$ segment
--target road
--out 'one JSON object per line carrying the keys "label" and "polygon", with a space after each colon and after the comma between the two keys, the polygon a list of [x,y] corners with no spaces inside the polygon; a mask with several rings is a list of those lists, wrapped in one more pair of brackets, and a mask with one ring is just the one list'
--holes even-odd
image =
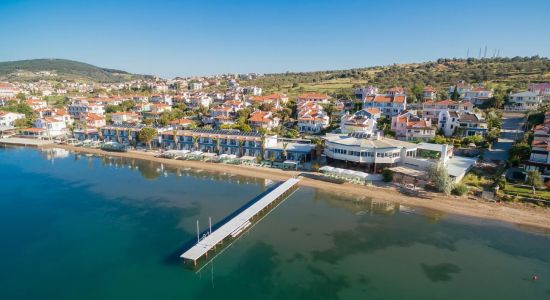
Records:
{"label": "road", "polygon": [[501,132],[498,141],[494,143],[492,149],[484,153],[484,160],[488,161],[493,160],[504,161],[508,160],[509,155],[508,151],[512,146],[515,140],[517,140],[523,137],[524,130],[525,114],[516,112],[503,112],[503,122]]}

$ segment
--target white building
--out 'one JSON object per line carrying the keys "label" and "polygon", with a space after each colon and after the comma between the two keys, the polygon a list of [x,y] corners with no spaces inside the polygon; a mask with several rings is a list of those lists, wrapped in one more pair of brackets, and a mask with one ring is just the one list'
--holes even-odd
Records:
{"label": "white building", "polygon": [[474,113],[445,110],[440,112],[438,118],[438,128],[443,131],[444,136],[449,137],[455,135],[462,136],[485,135],[488,129],[486,121],[479,115]]}
{"label": "white building", "polygon": [[91,113],[99,115],[103,115],[105,113],[104,106],[100,104],[94,104],[86,102],[88,101],[82,100],[77,100],[67,106],[67,110],[68,112],[73,118],[78,119],[80,118],[81,114],[86,114]]}
{"label": "white building", "polygon": [[474,88],[470,90],[465,91],[463,99],[473,104],[474,105],[481,105],[485,103],[490,99],[493,97],[493,91],[485,88],[481,86]]}
{"label": "white building", "polygon": [[15,126],[15,121],[19,119],[24,119],[25,117],[25,115],[24,114],[9,112],[0,111],[0,126]]}
{"label": "white building", "polygon": [[508,104],[506,109],[515,110],[532,110],[537,109],[542,102],[542,98],[538,93],[529,91],[522,92],[513,94],[509,94],[508,99]]}
{"label": "white building", "polygon": [[67,133],[67,129],[66,124],[64,120],[53,117],[48,117],[42,118],[35,120],[34,127],[41,129],[45,132],[45,137],[54,137],[64,135]]}
{"label": "white building", "polygon": [[341,133],[361,132],[367,134],[374,134],[376,130],[377,119],[379,119],[381,115],[380,111],[376,108],[366,109],[360,110],[351,115],[348,111],[344,116],[341,117],[340,127]]}

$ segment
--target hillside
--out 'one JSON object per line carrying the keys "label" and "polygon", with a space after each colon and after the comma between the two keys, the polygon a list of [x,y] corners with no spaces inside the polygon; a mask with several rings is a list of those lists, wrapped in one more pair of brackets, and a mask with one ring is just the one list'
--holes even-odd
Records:
{"label": "hillside", "polygon": [[42,79],[49,80],[89,81],[96,82],[118,82],[149,77],[145,75],[138,75],[119,70],[103,68],[76,61],[60,59],[33,59],[31,60],[12,61],[6,62],[0,62],[0,80],[15,81],[33,81]]}
{"label": "hillside", "polygon": [[378,86],[383,89],[395,86],[402,86],[408,91],[417,91],[427,85],[433,86],[440,93],[459,80],[464,80],[470,83],[482,83],[491,87],[506,91],[525,89],[530,82],[550,82],[550,59],[537,56],[533,57],[496,58],[488,59],[441,59],[431,62],[362,68],[343,70],[274,74],[269,74],[263,77],[243,83],[241,84],[261,86],[267,92],[283,92],[292,96],[302,92],[314,91],[327,93],[333,96],[353,94],[353,87],[368,85]]}

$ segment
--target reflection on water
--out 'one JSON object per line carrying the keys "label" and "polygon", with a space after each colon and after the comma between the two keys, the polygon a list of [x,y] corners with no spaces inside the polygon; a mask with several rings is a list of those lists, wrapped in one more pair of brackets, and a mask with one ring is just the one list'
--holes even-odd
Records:
{"label": "reflection on water", "polygon": [[[172,167],[146,161],[104,156],[98,157],[71,154],[65,158],[56,158],[34,150],[22,149],[0,149],[0,188],[3,192],[0,204],[0,299],[365,299],[547,299],[550,291],[550,240],[548,235],[531,234],[492,222],[464,220],[388,202],[374,201],[368,197],[345,197],[303,186],[199,273],[189,272],[178,259],[182,245],[196,237],[196,220],[206,225],[210,216],[215,223],[266,189],[270,181],[227,174]],[[530,278],[535,273],[541,279],[535,283]]]}

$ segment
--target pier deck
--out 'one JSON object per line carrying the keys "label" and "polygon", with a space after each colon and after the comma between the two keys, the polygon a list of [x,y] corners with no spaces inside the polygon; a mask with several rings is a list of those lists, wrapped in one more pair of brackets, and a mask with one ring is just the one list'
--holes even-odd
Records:
{"label": "pier deck", "polygon": [[251,219],[278,199],[282,197],[300,181],[300,178],[290,178],[273,190],[230,220],[198,242],[195,246],[192,247],[181,255],[181,258],[195,262],[203,256],[229,236],[235,237],[251,224]]}

